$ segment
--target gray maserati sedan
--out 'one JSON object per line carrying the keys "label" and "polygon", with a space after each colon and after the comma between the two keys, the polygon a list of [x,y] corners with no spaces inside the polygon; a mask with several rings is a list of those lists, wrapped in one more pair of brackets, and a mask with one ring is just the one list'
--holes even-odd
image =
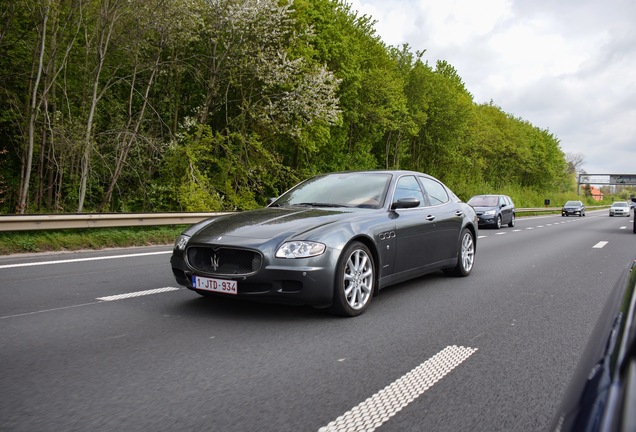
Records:
{"label": "gray maserati sedan", "polygon": [[176,239],[171,260],[173,273],[178,283],[204,296],[220,296],[290,304],[307,304],[343,316],[357,316],[367,309],[373,297],[384,287],[440,270],[460,277],[470,275],[475,262],[478,224],[476,214],[472,207],[463,202],[443,183],[429,175],[411,171],[357,171],[323,174],[303,181],[261,209],[227,214],[205,220],[188,228]]}

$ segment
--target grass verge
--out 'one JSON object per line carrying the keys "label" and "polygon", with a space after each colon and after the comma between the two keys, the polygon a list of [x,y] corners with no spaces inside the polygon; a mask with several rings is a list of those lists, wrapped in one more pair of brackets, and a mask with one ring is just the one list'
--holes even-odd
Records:
{"label": "grass verge", "polygon": [[73,229],[65,230],[30,231],[0,232],[0,255],[7,255],[21,253],[56,251],[66,251],[88,249],[100,249],[114,247],[142,246],[172,244],[177,235],[183,231],[188,225],[179,225],[177,226],[133,227]]}

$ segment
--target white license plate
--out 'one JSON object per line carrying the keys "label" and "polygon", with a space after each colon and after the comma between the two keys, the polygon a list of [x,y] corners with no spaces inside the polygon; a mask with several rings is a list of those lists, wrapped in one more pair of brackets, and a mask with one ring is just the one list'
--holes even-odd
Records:
{"label": "white license plate", "polygon": [[194,275],[192,277],[193,288],[197,289],[216,292],[220,293],[236,295],[237,293],[237,282],[232,280],[228,280],[211,278],[202,277]]}

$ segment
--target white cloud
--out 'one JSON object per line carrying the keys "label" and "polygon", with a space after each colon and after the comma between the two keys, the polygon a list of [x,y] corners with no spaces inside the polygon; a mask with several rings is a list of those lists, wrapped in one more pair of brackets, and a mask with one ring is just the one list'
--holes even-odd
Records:
{"label": "white cloud", "polygon": [[590,173],[617,173],[636,174],[636,69],[636,3],[631,0],[563,0],[556,2],[549,0],[494,0],[483,2],[471,0],[352,0],[350,5],[361,14],[367,14],[377,21],[375,28],[384,42],[391,45],[407,43],[415,50],[427,50],[423,58],[433,64],[438,60],[446,60],[455,67],[478,103],[492,101],[506,111],[552,133],[559,139],[562,150],[567,153],[582,153],[585,157],[584,169]]}

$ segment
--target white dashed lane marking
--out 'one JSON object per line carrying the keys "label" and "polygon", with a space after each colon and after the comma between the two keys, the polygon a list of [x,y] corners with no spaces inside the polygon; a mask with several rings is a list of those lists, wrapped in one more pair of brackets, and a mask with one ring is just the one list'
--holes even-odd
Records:
{"label": "white dashed lane marking", "polygon": [[104,301],[114,301],[124,299],[132,298],[142,296],[155,294],[172,291],[179,290],[179,288],[175,287],[165,287],[161,288],[143,291],[129,293],[109,296],[97,298],[97,300]]}
{"label": "white dashed lane marking", "polygon": [[380,391],[324,427],[320,428],[318,432],[358,432],[363,431],[372,432],[413,401],[472,355],[478,349],[465,347],[449,346]]}
{"label": "white dashed lane marking", "polygon": [[599,242],[595,245],[594,244],[593,248],[602,248],[608,244],[608,241],[603,241]]}
{"label": "white dashed lane marking", "polygon": [[162,288],[154,289],[144,291],[134,292],[124,294],[95,298],[99,301],[73,305],[71,305],[57,308],[47,309],[11,315],[0,316],[0,320],[5,319],[38,314],[40,313],[51,312],[80,307],[96,305],[105,302],[125,299],[173,291],[180,290],[180,288],[174,287],[166,287]]}

